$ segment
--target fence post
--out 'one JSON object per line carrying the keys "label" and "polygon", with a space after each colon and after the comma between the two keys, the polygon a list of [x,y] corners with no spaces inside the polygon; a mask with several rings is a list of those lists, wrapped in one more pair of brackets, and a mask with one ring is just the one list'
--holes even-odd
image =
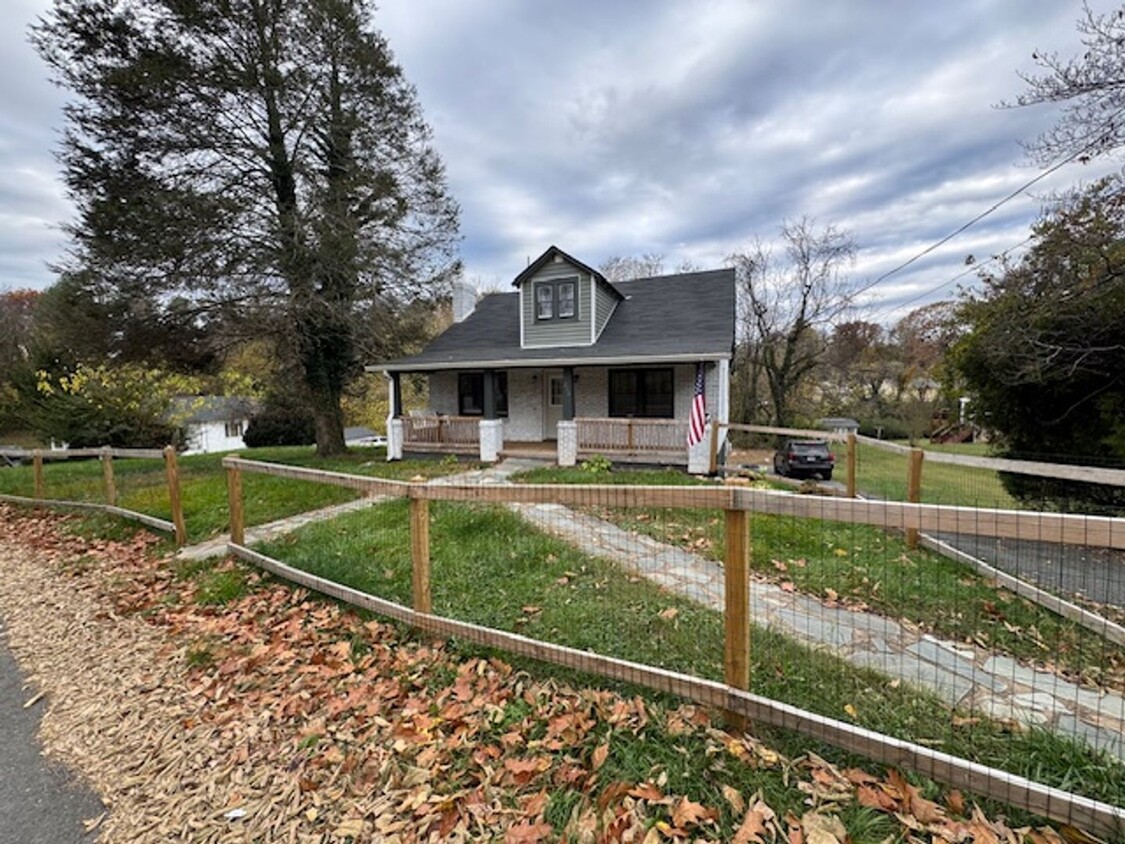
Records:
{"label": "fence post", "polygon": [[633,419],[629,418],[627,421],[627,450],[632,451],[634,447],[634,434]]}
{"label": "fence post", "polygon": [[245,545],[245,526],[241,472],[239,468],[228,466],[226,470],[227,476],[228,500],[230,526],[230,543],[240,545]]}
{"label": "fence post", "polygon": [[846,489],[846,495],[850,498],[857,498],[856,481],[857,467],[856,463],[857,453],[857,442],[855,432],[849,432],[847,436],[847,444]]}
{"label": "fence post", "polygon": [[[908,478],[907,500],[912,503],[919,503],[922,479],[922,471],[924,456],[924,451],[919,448],[911,448]],[[919,540],[919,531],[914,528],[908,528],[906,532],[906,539],[907,547],[912,549],[917,548]]]}
{"label": "fence post", "polygon": [[412,564],[412,587],[413,607],[417,612],[432,613],[432,607],[430,585],[429,500],[418,496],[420,490],[416,487],[412,487],[410,501],[411,546]]}
{"label": "fence post", "polygon": [[708,474],[714,476],[718,471],[718,448],[720,424],[717,420],[712,422],[710,442]]}
{"label": "fence post", "polygon": [[117,493],[115,483],[112,448],[109,445],[102,448],[102,456],[104,491],[106,503],[111,506],[116,505],[117,497]]}
{"label": "fence post", "polygon": [[[748,513],[744,510],[725,510],[724,603],[724,679],[728,686],[749,691],[750,683],[750,633],[749,566],[750,550]],[[728,719],[733,727],[746,729],[746,718],[732,714]]]}
{"label": "fence post", "polygon": [[186,529],[183,512],[176,449],[169,444],[164,450],[165,465],[172,519],[175,531],[175,542],[177,546],[183,546],[186,542]]}
{"label": "fence post", "polygon": [[33,461],[34,490],[33,497],[37,499],[41,499],[45,498],[43,467],[43,457],[41,449],[36,449],[32,451]]}

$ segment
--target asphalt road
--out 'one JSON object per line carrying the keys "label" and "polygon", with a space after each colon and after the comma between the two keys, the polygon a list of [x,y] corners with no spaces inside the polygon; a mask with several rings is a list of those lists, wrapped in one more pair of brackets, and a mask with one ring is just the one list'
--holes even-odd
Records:
{"label": "asphalt road", "polygon": [[1125,607],[1125,555],[1109,549],[1074,546],[1030,540],[1015,540],[971,535],[938,533],[935,538],[993,566],[1061,597],[1080,596],[1099,603]]}
{"label": "asphalt road", "polygon": [[35,693],[23,687],[25,680],[7,645],[6,629],[0,620],[0,844],[88,844],[97,840],[97,833],[84,833],[82,820],[98,817],[105,809],[95,794],[76,780],[65,768],[49,762],[42,754],[36,735],[45,702],[41,700],[26,710],[23,706]]}

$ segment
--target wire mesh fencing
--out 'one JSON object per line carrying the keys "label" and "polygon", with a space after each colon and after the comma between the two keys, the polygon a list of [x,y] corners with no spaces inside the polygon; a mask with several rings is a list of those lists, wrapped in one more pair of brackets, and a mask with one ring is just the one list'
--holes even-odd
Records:
{"label": "wire mesh fencing", "polygon": [[[635,486],[625,472],[596,474],[589,485],[522,484],[499,473],[432,483],[400,483],[227,459],[228,470],[351,486],[367,495],[369,506],[248,552],[233,529],[238,552],[260,564],[273,560],[318,578],[312,585],[334,594],[339,585],[376,601],[365,605],[429,630],[701,700],[883,758],[906,759],[932,777],[972,785],[974,775],[958,759],[993,768],[973,789],[1066,820],[1085,820],[1082,801],[1065,800],[1052,810],[1024,795],[1025,780],[1068,788],[1109,806],[1125,806],[1125,631],[1111,617],[1122,602],[1119,556],[1125,548],[1125,527],[1109,517],[857,500],[692,481],[679,473],[643,474]],[[1044,554],[1043,565],[1066,569],[1104,600],[1065,601],[1033,584],[1019,585],[969,559],[980,544],[1010,542],[1019,557]],[[1108,561],[1097,578],[1083,561],[1099,554]],[[242,513],[232,484],[232,518]]]}

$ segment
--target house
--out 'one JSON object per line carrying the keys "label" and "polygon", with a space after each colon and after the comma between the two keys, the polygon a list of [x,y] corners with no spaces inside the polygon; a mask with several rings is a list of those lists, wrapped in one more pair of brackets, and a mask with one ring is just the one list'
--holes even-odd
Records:
{"label": "house", "polygon": [[345,427],[344,432],[345,445],[349,447],[374,447],[386,445],[386,438],[370,428],[365,426]]}
{"label": "house", "polygon": [[183,430],[184,453],[189,455],[241,449],[246,448],[243,437],[251,418],[259,409],[255,400],[239,397],[217,396],[182,396],[173,400],[171,417]]}
{"label": "house", "polygon": [[[580,459],[597,454],[624,461],[687,465],[695,471],[706,471],[711,444],[709,426],[702,441],[688,451],[688,425],[698,374],[702,370],[707,418],[728,422],[730,369],[735,333],[735,285],[733,269],[686,273],[611,283],[599,272],[553,245],[514,278],[512,291],[488,294],[478,301],[463,289],[454,292],[454,324],[417,354],[367,367],[387,375],[391,399],[388,421],[388,459],[399,459],[404,452],[432,451],[475,454],[487,462],[531,445],[556,454],[559,465],[573,465]],[[402,414],[401,376],[413,373],[428,376],[430,406],[425,413]]]}
{"label": "house", "polygon": [[857,434],[859,430],[860,425],[858,421],[852,418],[844,417],[827,417],[820,420],[819,424],[821,428],[825,429],[839,435]]}

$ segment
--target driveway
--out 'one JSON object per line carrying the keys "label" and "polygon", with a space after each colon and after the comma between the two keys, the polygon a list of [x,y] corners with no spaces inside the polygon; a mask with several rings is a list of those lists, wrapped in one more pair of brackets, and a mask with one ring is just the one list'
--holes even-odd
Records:
{"label": "driveway", "polygon": [[99,798],[90,790],[76,781],[65,768],[49,762],[42,754],[36,735],[45,702],[41,699],[25,710],[24,706],[35,694],[25,686],[25,680],[7,645],[6,629],[0,620],[0,772],[0,840],[23,844],[86,844],[97,840],[97,833],[84,833],[83,821],[98,817],[105,809]]}

